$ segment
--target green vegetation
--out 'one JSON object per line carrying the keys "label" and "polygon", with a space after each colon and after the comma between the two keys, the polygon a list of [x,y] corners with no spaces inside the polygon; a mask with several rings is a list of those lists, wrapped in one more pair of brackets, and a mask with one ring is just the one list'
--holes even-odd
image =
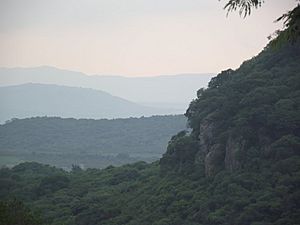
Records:
{"label": "green vegetation", "polygon": [[[300,3],[293,9],[284,14],[275,20],[275,22],[283,21],[284,26],[284,30],[276,30],[273,34],[268,37],[271,41],[270,45],[274,48],[280,47],[285,44],[288,43],[292,44],[296,43],[299,39],[300,35]],[[246,16],[250,15],[253,8],[258,9],[266,1],[262,0],[227,0],[227,2],[223,8],[227,10],[228,14],[233,11],[237,11],[238,9],[239,14],[245,18]],[[300,2],[300,0],[295,0],[295,2]]]}
{"label": "green vegetation", "polygon": [[10,221],[14,214],[10,202],[15,198],[22,201],[31,209],[32,213],[20,207],[23,217],[33,221],[40,216],[43,224],[108,225],[229,225],[297,225],[300,220],[300,97],[300,41],[292,44],[286,43],[276,51],[267,46],[261,54],[246,62],[237,70],[226,70],[210,81],[208,89],[199,89],[196,100],[192,101],[186,113],[192,132],[181,131],[171,138],[166,152],[159,162],[148,164],[143,162],[117,167],[110,166],[105,169],[91,169],[83,170],[75,165],[70,172],[37,163],[22,163],[10,169],[4,168],[0,170],[0,186],[1,210],[0,221]]}
{"label": "green vegetation", "polygon": [[113,225],[118,224],[143,225],[160,224],[184,225],[197,224],[279,224],[297,224],[300,215],[299,206],[299,158],[281,162],[283,167],[291,167],[283,170],[277,164],[268,172],[259,173],[249,172],[242,172],[230,173],[223,171],[213,178],[186,176],[175,174],[160,176],[159,166],[155,163],[150,165],[143,163],[138,163],[117,168],[108,168],[104,170],[90,169],[83,171],[74,171],[69,173],[38,164],[30,163],[21,164],[10,170],[1,169],[1,182],[7,185],[1,189],[1,198],[5,200],[15,196],[27,203],[36,215],[41,215],[45,224],[79,224],[86,225],[109,224]]}
{"label": "green vegetation", "polygon": [[10,122],[0,126],[0,147],[1,165],[10,165],[20,161],[35,161],[60,167],[71,168],[72,164],[83,165],[85,167],[103,168],[110,165],[120,165],[134,162],[142,160],[150,162],[159,159],[165,150],[169,139],[176,133],[186,128],[187,119],[182,115],[171,116],[158,116],[135,118],[110,120],[104,119],[100,120],[84,119],[66,119],[46,117],[40,117],[25,119],[15,119]]}
{"label": "green vegetation", "polygon": [[132,225],[255,225],[297,225],[300,220],[300,104],[300,63],[300,43],[298,42],[292,46],[288,44],[277,50],[273,50],[268,47],[259,55],[246,62],[236,71],[227,70],[212,79],[207,89],[200,89],[186,113],[192,133],[180,132],[171,139],[166,152],[159,162],[148,164],[141,162],[120,167],[111,166],[101,170],[97,169],[82,170],[77,165],[69,172],[36,163],[23,163],[10,169],[4,168],[0,171],[0,197],[5,203],[13,198],[21,199],[31,210],[34,214],[41,217],[44,224],[107,225],[125,224]]}
{"label": "green vegetation", "polygon": [[5,202],[0,202],[0,225],[37,225],[41,224],[41,221],[36,218],[30,211],[29,209],[25,207],[23,203],[15,199],[13,199],[13,200]]}
{"label": "green vegetation", "polygon": [[246,62],[236,71],[230,70],[224,71],[210,81],[208,89],[198,91],[198,98],[192,102],[186,113],[189,123],[193,130],[192,137],[199,141],[200,148],[198,152],[207,174],[215,174],[224,168],[233,171],[240,169],[262,170],[265,165],[277,163],[279,159],[284,160],[299,154],[300,128],[300,108],[299,104],[300,94],[300,79],[299,72],[300,46],[299,41],[296,46],[288,44],[280,50],[273,50],[268,47],[259,55]]}

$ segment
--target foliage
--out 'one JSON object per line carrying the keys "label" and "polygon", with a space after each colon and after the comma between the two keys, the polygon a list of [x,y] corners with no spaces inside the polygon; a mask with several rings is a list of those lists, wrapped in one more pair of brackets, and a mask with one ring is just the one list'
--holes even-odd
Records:
{"label": "foliage", "polygon": [[0,154],[3,156],[11,156],[24,161],[35,161],[60,167],[71,169],[72,164],[82,165],[86,168],[94,167],[99,168],[103,168],[110,165],[120,165],[142,160],[150,162],[158,159],[163,153],[171,136],[181,130],[186,128],[186,118],[182,115],[171,115],[167,116],[158,116],[110,120],[104,119],[100,120],[84,119],[68,119],[43,117],[39,117],[27,119],[16,119],[6,124],[0,126]]}
{"label": "foliage", "polygon": [[[281,47],[284,43],[294,43],[298,41],[300,36],[300,3],[295,8],[284,14],[274,21],[276,22],[283,21],[285,29],[281,30],[276,30],[273,34],[268,37],[271,41],[271,46],[275,48]],[[257,8],[261,7],[264,2],[263,0],[229,0],[224,7],[227,11],[227,15],[233,11],[239,11],[239,14],[245,18],[246,16],[250,15],[253,8]],[[298,2],[300,0],[294,0]]]}
{"label": "foliage", "polygon": [[256,8],[260,7],[262,5],[263,1],[264,0],[229,0],[226,4],[224,8],[228,10],[228,13],[232,11],[234,11],[239,10],[239,14],[242,15],[244,14],[244,17],[251,14],[251,11],[253,7]]}
{"label": "foliage", "polygon": [[[183,131],[172,137],[166,152],[161,160],[150,164],[140,162],[119,167],[110,166],[105,169],[91,169],[83,170],[75,166],[70,172],[36,163],[24,163],[10,169],[4,168],[0,170],[0,198],[4,201],[17,198],[29,205],[34,215],[41,215],[44,224],[87,225],[141,225],[272,225],[294,225],[300,222],[300,151],[300,105],[300,75],[300,42],[293,45],[287,43],[276,52],[268,47],[260,54],[252,59],[243,63],[239,70],[225,70],[210,82],[208,88],[199,90],[196,99],[192,101],[186,113],[192,132]],[[210,163],[222,168],[211,176],[206,176],[202,169],[207,170],[206,163],[213,153],[210,147],[219,153],[216,161],[210,160]],[[233,147],[235,151],[231,152],[239,166],[230,169],[226,168],[226,156]]]}
{"label": "foliage", "polygon": [[13,200],[5,202],[0,201],[0,225],[40,225],[40,223],[39,219],[32,214],[23,204],[23,203],[15,199],[13,199]]}
{"label": "foliage", "polygon": [[[54,169],[49,175],[47,166],[40,166],[40,173],[28,176],[26,171],[7,169],[0,170],[1,179],[14,183],[10,190],[2,189],[0,193],[2,199],[6,200],[12,198],[16,195],[28,204],[36,215],[42,215],[43,223],[48,224],[102,224],[108,225],[123,224],[137,225],[142,224],[179,224],[183,225],[196,224],[204,224],[208,225],[221,224],[227,225],[234,224],[242,225],[259,224],[297,224],[300,213],[299,209],[300,157],[288,158],[288,161],[282,160],[272,166],[271,170],[265,169],[259,173],[239,171],[232,173],[222,172],[212,178],[199,177],[195,179],[185,174],[175,174],[167,176],[160,176],[160,169],[157,163],[150,164],[138,163],[115,168],[111,167],[103,170],[94,169],[73,173]],[[69,184],[42,195],[36,195],[36,188],[41,187],[45,180],[52,179],[59,174],[69,180]],[[31,164],[27,164],[28,170]]]}
{"label": "foliage", "polygon": [[285,24],[286,29],[282,31],[281,30],[277,30],[274,34],[269,37],[269,39],[272,39],[271,45],[276,47],[281,46],[283,42],[284,43],[288,42],[289,43],[294,43],[298,41],[300,36],[300,5],[298,5],[292,10],[287,13],[284,14],[275,21],[275,22],[284,21],[284,26]]}
{"label": "foliage", "polygon": [[[299,77],[300,66],[299,62],[300,56],[300,44],[298,41],[296,45],[287,44],[282,49],[275,51],[268,46],[261,54],[251,60],[244,62],[240,68],[234,71],[230,70],[223,71],[216,77],[211,80],[207,89],[198,91],[198,98],[191,102],[186,114],[189,125],[192,129],[191,137],[201,142],[208,131],[203,130],[202,126],[210,127],[209,131],[214,138],[210,138],[207,149],[218,145],[218,150],[223,160],[218,159],[214,164],[220,164],[221,161],[225,161],[232,142],[238,147],[238,152],[234,154],[235,159],[242,168],[250,170],[256,168],[264,162],[270,163],[274,160],[299,154],[298,147],[300,128],[300,118],[299,91],[300,75]],[[201,153],[201,147],[197,152]]]}
{"label": "foliage", "polygon": [[166,152],[160,160],[161,170],[166,172],[171,171],[180,173],[185,174],[189,174],[194,168],[194,163],[195,155],[197,152],[198,148],[198,144],[196,140],[190,136],[184,131],[180,131],[177,135],[173,136],[169,142],[168,147]]}

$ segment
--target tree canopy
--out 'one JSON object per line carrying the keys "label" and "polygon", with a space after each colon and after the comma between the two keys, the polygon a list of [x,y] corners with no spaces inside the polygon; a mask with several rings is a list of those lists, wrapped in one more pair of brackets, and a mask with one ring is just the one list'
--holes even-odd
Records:
{"label": "tree canopy", "polygon": [[10,169],[6,168],[0,169],[0,198],[4,203],[0,204],[0,220],[5,221],[15,215],[7,203],[14,198],[18,198],[31,209],[30,215],[26,212],[24,217],[30,220],[40,214],[43,223],[50,225],[114,225],[118,224],[129,225],[257,225],[294,225],[300,222],[300,151],[300,88],[299,75],[300,41],[293,45],[286,43],[277,52],[268,47],[257,56],[243,63],[239,69],[223,71],[209,83],[208,88],[198,90],[197,99],[192,101],[186,113],[192,132],[180,132],[171,138],[166,152],[160,161],[149,164],[142,162],[116,167],[110,166],[104,169],[89,169],[85,170],[75,167],[70,172],[37,163],[23,163]]}
{"label": "tree canopy", "polygon": [[[284,30],[276,30],[273,34],[269,36],[269,39],[272,40],[272,46],[276,46],[280,45],[285,42],[295,43],[299,39],[300,35],[300,5],[298,4],[295,8],[289,11],[276,19],[275,22],[283,21],[284,25]],[[229,13],[234,11],[238,11],[241,16],[245,17],[251,14],[253,8],[256,9],[262,6],[265,0],[230,0],[225,4],[224,9]],[[300,2],[300,0],[295,0],[296,2]]]}

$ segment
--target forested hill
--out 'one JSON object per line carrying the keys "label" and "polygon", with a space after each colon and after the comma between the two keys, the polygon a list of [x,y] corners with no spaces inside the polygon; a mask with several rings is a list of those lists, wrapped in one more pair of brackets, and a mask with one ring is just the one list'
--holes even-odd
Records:
{"label": "forested hill", "polygon": [[81,164],[85,167],[93,167],[102,168],[111,165],[119,165],[139,160],[152,161],[159,158],[164,153],[169,140],[173,134],[185,129],[187,121],[183,115],[171,115],[167,116],[158,116],[109,120],[105,119],[98,120],[88,119],[67,119],[48,117],[40,117],[24,119],[16,119],[10,122],[0,126],[0,154],[3,158],[0,163],[5,164],[4,159],[8,159],[6,163],[13,164],[19,161],[35,161],[49,164],[61,167],[71,167],[72,164]]}
{"label": "forested hill", "polygon": [[[21,164],[11,169],[1,169],[0,176],[2,187],[0,193],[1,199],[10,199],[16,196],[31,208],[32,212],[46,224],[107,225],[125,224],[131,225],[297,225],[300,220],[300,113],[299,109],[300,99],[300,42],[292,46],[288,44],[276,50],[267,47],[261,54],[246,62],[237,70],[227,70],[212,79],[207,89],[197,91],[198,98],[192,102],[186,114],[192,130],[191,134],[181,132],[172,138],[164,155],[160,161],[151,164],[137,163],[117,168],[109,167],[103,170],[89,169],[85,171],[75,168],[69,173],[51,167],[33,163]],[[14,200],[0,204],[5,219],[14,217],[16,209],[25,213],[24,207]],[[27,213],[21,214],[28,221],[33,220]],[[38,224],[34,221],[27,224]]]}
{"label": "forested hill", "polygon": [[[274,165],[298,154],[300,145],[300,70],[300,45],[299,41],[293,45],[288,45],[279,49],[275,49],[268,46],[262,53],[250,60],[243,63],[240,68],[234,71],[229,69],[212,78],[207,89],[200,89],[197,93],[198,98],[191,102],[186,114],[189,124],[193,131],[191,135],[185,135],[181,133],[173,139],[166,154],[161,161],[161,165],[168,170],[179,170],[184,173],[198,168],[208,176],[212,176],[225,169],[232,172],[240,169],[251,170],[261,170],[263,165],[267,162]],[[190,149],[186,146],[186,151],[177,150],[182,143],[189,142]]]}

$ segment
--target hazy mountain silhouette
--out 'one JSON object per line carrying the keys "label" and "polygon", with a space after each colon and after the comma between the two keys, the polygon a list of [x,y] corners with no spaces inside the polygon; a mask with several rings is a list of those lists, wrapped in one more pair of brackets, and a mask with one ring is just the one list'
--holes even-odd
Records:
{"label": "hazy mountain silhouette", "polygon": [[44,67],[28,68],[0,68],[0,85],[2,86],[23,84],[26,83],[38,83],[64,85],[69,86],[91,88],[104,91],[116,96],[119,96],[128,100],[150,106],[169,108],[174,108],[183,113],[192,99],[196,97],[196,92],[199,88],[207,86],[208,81],[215,75],[213,74],[186,74],[151,77],[133,77],[111,76],[96,76],[98,75],[88,76],[83,73],[58,69],[53,67],[43,66]]}
{"label": "hazy mountain silhouette", "polygon": [[146,116],[158,114],[166,114],[166,112],[157,108],[143,106],[126,100],[109,94],[102,91],[84,88],[62,86],[46,84],[23,84],[23,85],[0,87],[0,102],[1,108],[0,117],[0,121],[3,122],[12,118],[23,118],[37,116],[54,116],[78,118],[121,118]]}

